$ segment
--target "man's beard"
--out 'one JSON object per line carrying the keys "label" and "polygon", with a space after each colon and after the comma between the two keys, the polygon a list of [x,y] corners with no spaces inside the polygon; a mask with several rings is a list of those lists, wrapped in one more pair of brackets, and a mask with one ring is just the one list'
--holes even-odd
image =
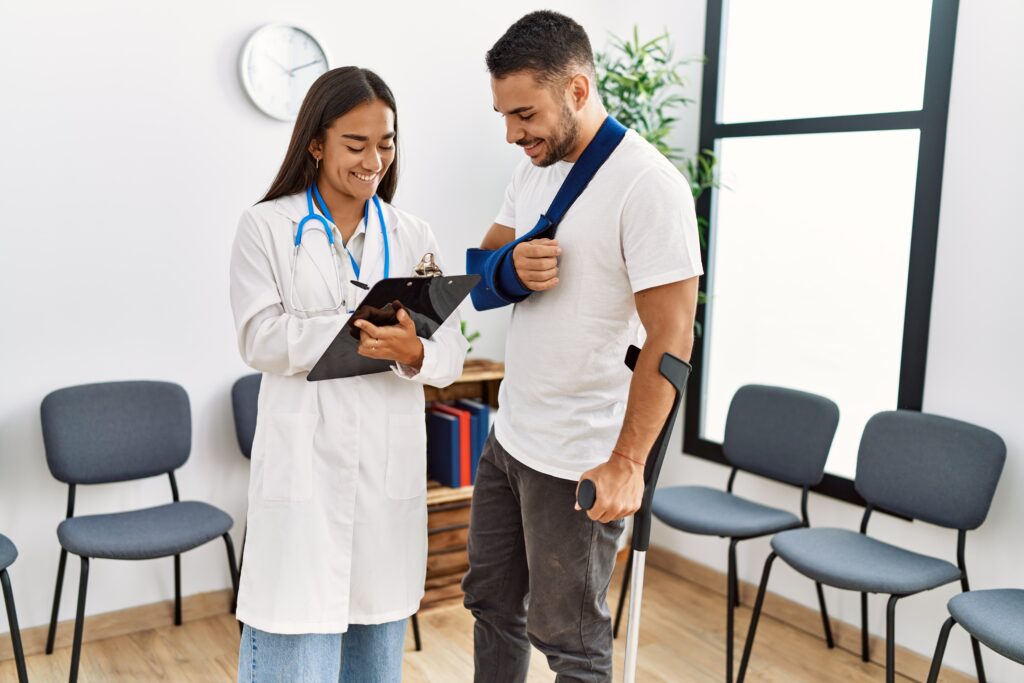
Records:
{"label": "man's beard", "polygon": [[579,125],[574,116],[572,111],[567,104],[563,103],[562,115],[555,133],[551,136],[545,139],[547,149],[547,153],[541,160],[538,165],[544,167],[552,165],[570,154],[577,145],[579,138]]}

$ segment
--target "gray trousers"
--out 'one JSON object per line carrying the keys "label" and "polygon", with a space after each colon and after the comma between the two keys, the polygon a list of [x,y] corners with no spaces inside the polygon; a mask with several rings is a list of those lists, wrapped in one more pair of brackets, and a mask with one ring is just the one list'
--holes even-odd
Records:
{"label": "gray trousers", "polygon": [[612,681],[612,644],[611,621],[606,598],[615,560],[617,540],[624,527],[623,519],[606,525],[591,521],[584,512],[574,510],[576,482],[550,476],[531,469],[512,458],[495,439],[493,430],[483,450],[474,486],[468,547],[470,569],[462,582],[466,606],[474,615],[475,683],[519,683],[527,679],[531,643],[545,655],[558,683],[606,683]]}

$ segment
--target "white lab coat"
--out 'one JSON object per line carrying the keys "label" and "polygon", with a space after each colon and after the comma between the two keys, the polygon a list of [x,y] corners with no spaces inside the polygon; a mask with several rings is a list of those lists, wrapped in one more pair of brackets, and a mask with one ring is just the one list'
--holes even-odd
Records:
{"label": "white lab coat", "polygon": [[[423,595],[427,552],[424,392],[422,384],[445,387],[460,376],[467,348],[456,313],[424,343],[424,358],[420,373],[398,365],[389,373],[307,383],[306,375],[348,318],[347,313],[305,314],[292,309],[290,285],[295,230],[308,211],[304,193],[258,204],[242,214],[232,252],[229,290],[239,346],[244,362],[263,373],[251,463],[246,542],[237,611],[237,618],[257,629],[284,634],[345,632],[350,624],[377,624],[405,618],[416,612]],[[425,252],[438,253],[438,245],[427,223],[382,202],[390,248],[390,276],[408,277]],[[361,281],[371,286],[383,277],[384,250],[377,216],[371,202],[361,265]],[[314,268],[302,266],[295,281],[297,307],[309,309],[332,306],[330,292]],[[334,271],[324,234],[307,223],[302,248],[333,281]],[[365,290],[350,289],[360,300]]]}

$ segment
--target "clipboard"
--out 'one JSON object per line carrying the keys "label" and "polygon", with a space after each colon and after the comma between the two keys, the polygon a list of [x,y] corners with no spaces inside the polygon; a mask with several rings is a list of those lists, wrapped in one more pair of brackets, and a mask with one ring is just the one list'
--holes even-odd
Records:
{"label": "clipboard", "polygon": [[352,324],[364,307],[382,308],[396,299],[401,302],[415,325],[417,336],[428,339],[458,307],[480,280],[480,275],[391,278],[378,281],[365,296],[356,310],[307,375],[307,382],[358,376],[390,371],[395,361],[367,358],[358,354],[358,340],[352,334]]}

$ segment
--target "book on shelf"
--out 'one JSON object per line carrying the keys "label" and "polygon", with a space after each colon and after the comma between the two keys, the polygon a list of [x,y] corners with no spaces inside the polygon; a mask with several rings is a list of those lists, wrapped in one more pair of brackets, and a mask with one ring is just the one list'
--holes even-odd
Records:
{"label": "book on shelf", "polygon": [[[487,404],[470,400],[459,400],[452,404],[437,402],[428,405],[427,413],[428,419],[427,443],[428,453],[428,472],[433,479],[446,486],[457,487],[469,486],[474,482],[478,465],[491,425],[491,409]],[[444,416],[451,420],[437,420],[434,415]]]}
{"label": "book on shelf", "polygon": [[430,410],[426,413],[428,477],[445,486],[454,487],[460,486],[460,449],[459,445],[460,435],[460,425],[457,417],[442,412]]}

